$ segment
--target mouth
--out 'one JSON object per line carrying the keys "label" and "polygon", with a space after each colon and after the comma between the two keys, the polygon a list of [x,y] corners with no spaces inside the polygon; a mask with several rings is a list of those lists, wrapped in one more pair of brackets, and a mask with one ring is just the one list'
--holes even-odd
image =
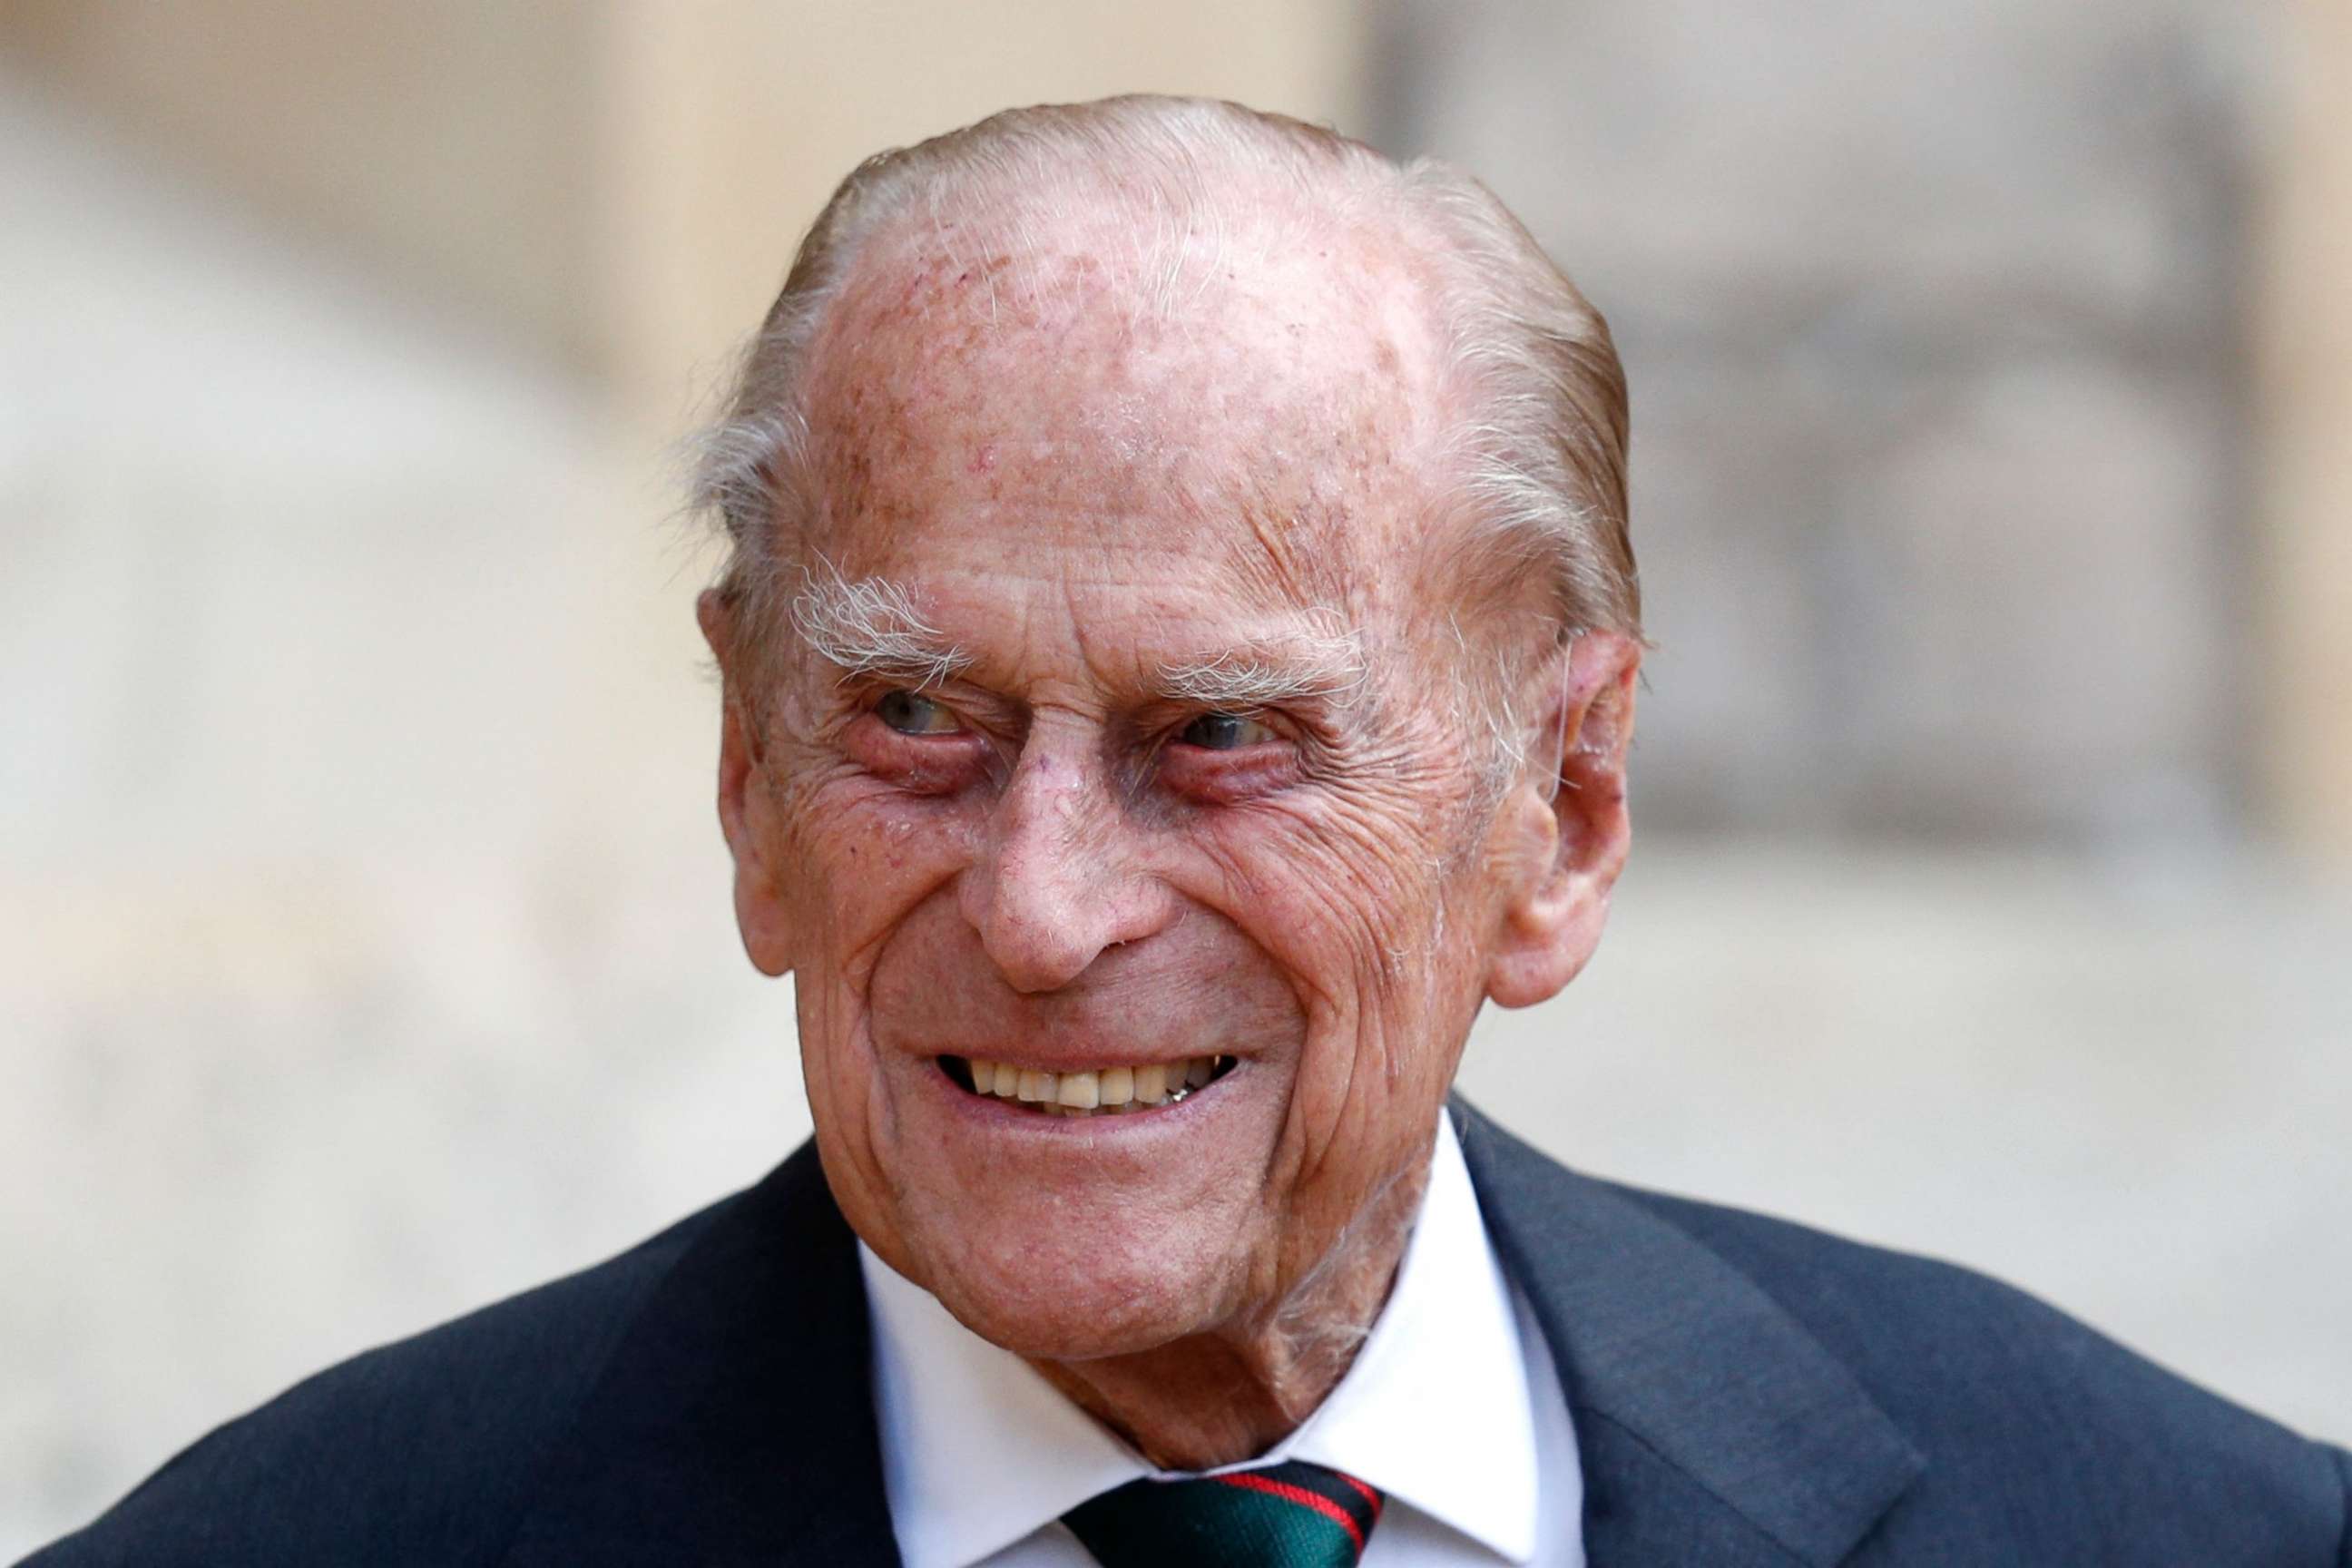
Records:
{"label": "mouth", "polygon": [[984,1059],[944,1055],[936,1058],[942,1072],[964,1092],[1036,1114],[1079,1118],[1144,1113],[1179,1104],[1231,1072],[1238,1058],[1229,1055],[1201,1056],[1160,1063],[1066,1072],[1042,1071]]}

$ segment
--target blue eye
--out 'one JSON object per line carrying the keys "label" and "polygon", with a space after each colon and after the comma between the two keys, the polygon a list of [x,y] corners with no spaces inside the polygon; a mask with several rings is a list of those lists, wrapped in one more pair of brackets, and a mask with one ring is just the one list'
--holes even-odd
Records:
{"label": "blue eye", "polygon": [[1192,719],[1176,737],[1181,743],[1211,751],[1233,751],[1276,740],[1276,732],[1265,724],[1245,715],[1224,712],[1208,712]]}
{"label": "blue eye", "polygon": [[873,712],[886,725],[897,732],[911,735],[929,735],[956,733],[962,728],[951,710],[943,705],[912,691],[900,689],[886,692],[874,706]]}

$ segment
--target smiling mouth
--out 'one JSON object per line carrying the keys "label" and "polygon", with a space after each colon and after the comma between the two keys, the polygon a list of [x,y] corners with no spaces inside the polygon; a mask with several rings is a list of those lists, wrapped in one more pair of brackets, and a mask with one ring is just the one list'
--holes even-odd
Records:
{"label": "smiling mouth", "polygon": [[1131,1068],[1122,1067],[1060,1073],[1020,1068],[1010,1064],[945,1055],[937,1058],[941,1070],[965,1092],[999,1100],[1035,1113],[1066,1118],[1139,1113],[1177,1104],[1229,1073],[1238,1059],[1229,1055],[1213,1055]]}

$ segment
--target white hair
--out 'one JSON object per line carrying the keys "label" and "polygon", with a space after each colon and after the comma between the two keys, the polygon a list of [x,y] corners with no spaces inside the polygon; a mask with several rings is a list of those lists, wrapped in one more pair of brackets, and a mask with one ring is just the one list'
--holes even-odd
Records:
{"label": "white hair", "polygon": [[[975,661],[927,618],[905,585],[884,576],[847,579],[822,552],[812,552],[814,566],[806,568],[790,606],[790,622],[801,643],[824,662],[845,675],[880,679],[918,689],[939,687],[962,674]],[[1361,633],[1340,629],[1337,612],[1318,611],[1309,616],[1311,629],[1289,629],[1252,638],[1195,658],[1163,663],[1150,674],[1153,695],[1209,710],[1244,712],[1281,705],[1303,697],[1322,697],[1345,711],[1360,693],[1367,673]]]}
{"label": "white hair", "polygon": [[812,552],[817,567],[803,569],[803,586],[791,602],[791,621],[802,642],[821,658],[845,674],[885,676],[918,689],[940,685],[970,666],[971,657],[960,647],[941,642],[939,629],[929,622],[902,586],[884,577],[847,580],[823,553]]}
{"label": "white hair", "polygon": [[[1474,413],[1452,438],[1452,470],[1461,476],[1461,539],[1448,543],[1476,587],[1497,602],[1532,580],[1547,584],[1555,649],[1585,629],[1639,634],[1639,590],[1625,521],[1625,382],[1604,321],[1499,201],[1470,175],[1432,159],[1403,164],[1325,128],[1217,100],[1133,95],[1083,104],[1008,110],[957,131],[866,160],[841,184],[803,239],[781,292],[745,352],[722,415],[695,443],[693,500],[724,531],[730,552],[719,587],[734,609],[747,669],[761,669],[777,627],[788,621],[810,638],[794,598],[807,586],[799,538],[815,501],[806,471],[810,425],[801,384],[818,331],[873,236],[918,216],[950,248],[957,216],[997,216],[1025,247],[1030,225],[1062,204],[1114,202],[1154,267],[1141,303],[1166,311],[1182,299],[1186,256],[1220,254],[1237,174],[1287,188],[1319,214],[1386,222],[1427,258],[1451,370]],[[1485,716],[1498,733],[1520,729],[1507,706]]]}
{"label": "white hair", "polygon": [[1344,710],[1360,691],[1367,673],[1361,634],[1349,632],[1296,634],[1277,641],[1225,650],[1205,658],[1161,666],[1156,676],[1160,693],[1206,709],[1242,711],[1277,706],[1303,695],[1328,697]]}

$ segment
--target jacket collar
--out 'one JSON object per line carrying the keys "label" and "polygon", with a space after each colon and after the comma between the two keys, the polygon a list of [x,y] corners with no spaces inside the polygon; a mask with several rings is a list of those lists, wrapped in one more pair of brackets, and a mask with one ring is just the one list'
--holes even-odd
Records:
{"label": "jacket collar", "polygon": [[832,1200],[812,1142],[755,1187],[716,1207],[698,1237],[652,1288],[585,1401],[567,1445],[551,1461],[505,1561],[507,1568],[634,1568],[648,1563],[708,1565],[827,1563],[892,1565],[899,1562],[886,1500],[869,1381],[868,1321],[852,1233]]}
{"label": "jacket collar", "polygon": [[1924,1461],[1842,1363],[1752,1280],[1698,1241],[1619,1191],[1567,1171],[1505,1132],[1458,1098],[1452,1107],[1488,1226],[1507,1269],[1529,1299],[1563,1379],[1585,1470],[1586,1549],[1592,1568],[1661,1563],[1830,1565],[1843,1560],[1924,1468]]}
{"label": "jacket collar", "polygon": [[[1569,1396],[1585,1474],[1585,1545],[1591,1568],[1662,1563],[1827,1567],[1843,1557],[1918,1474],[1924,1462],[1837,1360],[1748,1278],[1698,1242],[1622,1194],[1560,1168],[1456,1100],[1453,1108],[1485,1219],[1508,1270],[1533,1305]],[[885,1496],[869,1375],[868,1319],[854,1245],[810,1143],[751,1190],[719,1205],[675,1266],[654,1284],[583,1404],[568,1444],[551,1459],[505,1561],[508,1568],[612,1568],[651,1562],[715,1564],[899,1562]]]}

